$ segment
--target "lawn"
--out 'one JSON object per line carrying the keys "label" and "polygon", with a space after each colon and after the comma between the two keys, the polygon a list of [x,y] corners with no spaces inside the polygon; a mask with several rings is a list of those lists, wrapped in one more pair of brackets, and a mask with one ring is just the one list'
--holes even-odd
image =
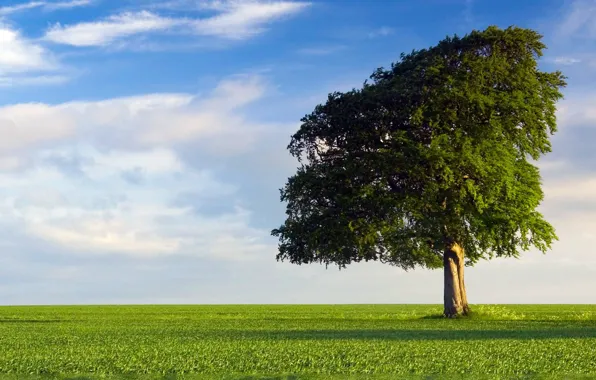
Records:
{"label": "lawn", "polygon": [[130,306],[0,307],[0,372],[5,378],[44,377],[84,375],[94,378],[115,378],[131,375],[142,378],[179,377],[205,379],[336,379],[457,378],[549,378],[536,375],[557,374],[550,378],[596,378],[596,305],[527,305],[473,306],[478,313],[469,319],[447,320],[438,317],[442,308],[432,305],[249,305],[243,306]]}

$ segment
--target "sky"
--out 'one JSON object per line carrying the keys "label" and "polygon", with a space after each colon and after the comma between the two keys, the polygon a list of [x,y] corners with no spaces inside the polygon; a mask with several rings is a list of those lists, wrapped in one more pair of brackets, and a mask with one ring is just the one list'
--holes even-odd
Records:
{"label": "sky", "polygon": [[299,266],[275,261],[277,241],[269,232],[283,223],[285,206],[279,200],[279,190],[298,165],[285,149],[303,117],[332,92],[359,88],[377,67],[389,67],[402,53],[431,46],[448,35],[460,35],[492,25],[529,27],[540,31],[548,48],[540,62],[542,70],[563,70],[569,82],[557,110],[559,130],[553,138],[553,152],[540,161],[546,199],[539,208],[555,227],[560,239],[546,255],[531,250],[518,259],[497,259],[466,268],[466,282],[470,303],[596,303],[596,149],[596,26],[596,0],[419,0],[240,1],[232,0],[41,0],[26,2],[2,0],[0,8],[0,305],[62,304],[415,303],[442,303],[443,271],[404,270],[379,263],[355,263],[342,270],[317,264]]}

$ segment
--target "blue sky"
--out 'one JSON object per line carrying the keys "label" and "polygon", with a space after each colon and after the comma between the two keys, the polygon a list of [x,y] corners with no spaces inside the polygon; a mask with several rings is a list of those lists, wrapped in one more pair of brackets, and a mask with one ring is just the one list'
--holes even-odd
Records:
{"label": "blue sky", "polygon": [[596,156],[592,142],[596,136],[596,37],[596,0],[536,0],[488,2],[479,0],[345,1],[56,0],[39,0],[30,2],[2,1],[0,8],[0,132],[0,304],[187,303],[442,303],[442,271],[406,271],[376,263],[359,263],[340,271],[319,265],[299,266],[275,262],[277,241],[268,234],[284,220],[284,207],[279,201],[279,189],[297,166],[285,149],[302,116],[324,100],[329,92],[360,86],[377,67],[390,65],[401,53],[432,45],[447,35],[461,34],[490,25],[531,27],[541,31],[549,48],[540,63],[546,70],[562,69],[570,81],[558,110],[559,131],[553,139],[554,152],[541,162],[546,200],[540,208],[557,229],[560,239],[547,256],[531,251],[522,258],[482,262],[465,273],[471,303],[596,303],[596,256],[593,252],[596,239]]}

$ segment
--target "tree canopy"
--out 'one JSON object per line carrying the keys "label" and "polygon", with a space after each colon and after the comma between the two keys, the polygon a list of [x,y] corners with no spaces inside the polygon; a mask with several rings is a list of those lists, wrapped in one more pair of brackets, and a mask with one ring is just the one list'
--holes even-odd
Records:
{"label": "tree canopy", "polygon": [[343,267],[352,262],[376,260],[409,269],[419,266],[430,268],[442,267],[445,245],[454,241],[466,248],[466,264],[499,256],[515,257],[532,246],[545,252],[557,237],[554,229],[536,209],[543,199],[539,169],[533,163],[551,150],[550,135],[556,132],[556,103],[562,96],[560,89],[566,85],[562,72],[541,72],[537,63],[545,48],[541,35],[532,30],[515,27],[504,29],[492,26],[483,31],[474,31],[462,37],[447,37],[435,46],[405,54],[388,69],[378,68],[360,89],[329,94],[327,101],[302,119],[300,128],[292,137],[288,149],[302,164],[281,191],[281,200],[287,204],[285,223],[271,233],[280,240],[278,258],[297,264],[317,262]]}

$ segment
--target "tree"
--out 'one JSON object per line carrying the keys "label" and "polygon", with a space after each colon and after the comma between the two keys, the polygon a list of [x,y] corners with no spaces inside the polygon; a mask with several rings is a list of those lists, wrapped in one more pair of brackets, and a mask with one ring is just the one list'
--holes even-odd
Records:
{"label": "tree", "polygon": [[340,269],[353,262],[376,260],[409,270],[418,266],[444,269],[444,314],[449,317],[467,314],[469,310],[464,281],[464,266],[495,257],[516,257],[533,246],[545,253],[557,237],[554,229],[536,209],[543,198],[540,173],[534,162],[552,149],[549,138],[556,130],[556,103],[562,96],[560,89],[566,85],[562,72],[540,72],[537,61],[545,48],[537,31],[515,27],[504,29],[492,26],[483,31],[473,31],[463,37],[447,37],[435,46],[405,55],[389,69],[378,68],[360,89],[330,94],[326,102],[302,119],[300,128],[292,137],[288,149],[302,164],[281,190],[281,201],[287,203],[285,224],[271,232],[280,240],[277,260],[299,264],[317,262],[338,265]]}

